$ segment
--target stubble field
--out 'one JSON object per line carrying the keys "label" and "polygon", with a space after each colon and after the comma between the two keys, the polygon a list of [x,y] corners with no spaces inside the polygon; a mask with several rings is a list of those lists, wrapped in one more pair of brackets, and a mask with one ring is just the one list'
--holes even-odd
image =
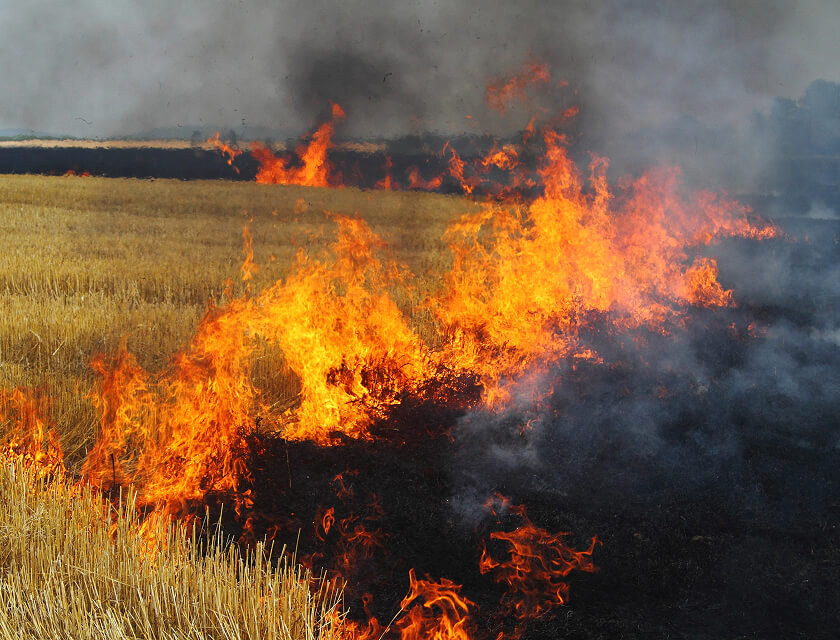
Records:
{"label": "stubble field", "polygon": [[[420,273],[442,260],[440,236],[449,219],[472,206],[462,199],[430,194],[366,193],[352,189],[316,189],[211,181],[187,182],[100,178],[24,176],[0,177],[0,386],[6,399],[14,388],[35,389],[59,438],[69,471],[74,475],[97,436],[101,415],[89,396],[98,381],[89,363],[98,354],[115,353],[124,342],[148,371],[163,370],[176,352],[186,346],[206,309],[270,284],[290,270],[299,249],[316,255],[332,236],[328,211],[360,215],[396,249],[399,258]],[[243,554],[206,521],[200,531],[180,532],[180,525],[146,520],[132,508],[133,496],[106,496],[13,464],[0,469],[3,505],[0,511],[0,638],[157,638],[252,637],[273,638],[342,637],[340,591],[329,581],[311,585],[312,575],[291,563],[268,563],[274,553],[259,546]],[[251,369],[256,382],[271,386],[276,401],[294,407],[298,388],[275,352],[255,354]],[[246,234],[253,247],[251,278],[243,282]],[[7,437],[16,426],[12,420],[0,425],[0,436]]]}
{"label": "stubble field", "polygon": [[[271,186],[230,182],[24,176],[3,176],[0,180],[0,309],[0,388],[43,388],[52,400],[51,413],[69,464],[76,463],[93,441],[100,416],[86,396],[95,381],[89,362],[96,354],[115,352],[123,340],[146,370],[161,370],[173,354],[186,345],[207,306],[244,293],[248,287],[256,293],[288,272],[299,249],[315,254],[329,242],[333,228],[326,211],[362,217],[414,274],[441,273],[447,254],[440,238],[449,221],[476,206],[462,198],[430,194]],[[244,283],[241,268],[245,258],[243,232],[245,226],[253,240],[253,258],[259,269]],[[281,377],[278,401],[294,404],[294,380]],[[255,362],[253,372],[257,378],[282,362]],[[272,384],[279,384],[274,370]]]}

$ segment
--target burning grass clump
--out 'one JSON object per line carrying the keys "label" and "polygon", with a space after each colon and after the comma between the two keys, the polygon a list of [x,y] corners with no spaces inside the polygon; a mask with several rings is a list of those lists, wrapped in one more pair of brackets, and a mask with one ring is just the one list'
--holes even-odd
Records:
{"label": "burning grass clump", "polygon": [[97,491],[68,483],[61,476],[6,462],[0,465],[0,631],[0,639],[127,638],[183,639],[226,638],[331,639],[341,637],[340,592],[326,581],[314,582],[310,573],[289,564],[272,565],[267,558],[271,553],[260,544],[247,553],[225,543],[219,533],[200,534],[195,526],[189,534],[183,527],[160,518],[138,516],[133,493],[128,492],[115,506]]}

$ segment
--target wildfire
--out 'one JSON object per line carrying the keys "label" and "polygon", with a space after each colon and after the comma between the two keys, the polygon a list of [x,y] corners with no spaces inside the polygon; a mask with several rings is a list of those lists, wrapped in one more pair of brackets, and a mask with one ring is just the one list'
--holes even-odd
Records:
{"label": "wildfire", "polygon": [[[101,414],[100,432],[80,471],[83,479],[105,490],[134,484],[142,507],[159,506],[156,517],[193,514],[211,493],[229,496],[246,530],[253,525],[247,438],[257,427],[287,441],[307,440],[324,447],[373,438],[372,426],[385,421],[409,398],[469,410],[478,402],[488,412],[506,407],[517,380],[547,371],[560,360],[603,362],[586,337],[586,329],[673,331],[691,306],[722,307],[734,305],[732,293],[720,284],[715,259],[699,255],[701,248],[727,235],[762,239],[777,233],[770,225],[750,223],[746,208],[710,193],[683,194],[677,170],[656,170],[613,187],[607,181],[608,160],[594,156],[585,176],[568,155],[565,137],[551,128],[540,132],[544,153],[534,173],[525,168],[515,145],[499,145],[470,165],[449,145],[443,148],[449,175],[469,195],[500,171],[510,178],[480,209],[453,222],[444,235],[453,259],[437,290],[409,294],[412,276],[405,267],[385,258],[385,245],[362,220],[330,213],[336,237],[322,256],[299,251],[289,275],[264,289],[207,309],[189,345],[161,372],[146,372],[124,345],[116,354],[95,356],[91,364],[99,383],[90,398]],[[594,572],[592,556],[597,540],[580,552],[566,546],[563,533],[551,533],[531,523],[524,510],[499,496],[490,503],[494,513],[511,512],[523,522],[515,531],[491,533],[477,569],[507,588],[499,614],[521,621],[543,615],[567,601],[570,571]],[[418,579],[411,569],[409,590],[393,627],[402,640],[469,640],[476,605],[461,594],[461,587],[448,580]],[[61,448],[45,418],[47,409],[41,397],[17,388],[0,396],[0,420],[13,426],[5,453],[51,470],[63,469]],[[318,127],[309,143],[296,149],[296,158],[279,157],[257,144],[250,151],[260,164],[257,182],[317,186],[341,184],[327,156],[342,109],[333,104],[331,120]],[[318,542],[335,541],[336,564],[345,575],[382,547],[382,533],[370,526],[379,517],[339,516],[332,507],[320,510],[314,524]],[[299,381],[298,399],[292,408],[275,409],[251,378],[251,361],[265,347],[276,350]],[[532,63],[520,74],[488,86],[487,101],[500,111],[529,87],[550,81],[547,66]],[[250,229],[244,226],[241,277],[246,282],[257,272]],[[372,616],[366,626],[348,626],[348,638],[370,639],[386,631]],[[411,188],[437,189],[445,177],[424,180],[415,167],[407,182]],[[231,165],[240,152],[220,142],[218,136],[208,141],[223,152]],[[342,475],[335,477],[338,498],[353,496]],[[393,188],[390,157],[381,188]],[[481,398],[464,392],[464,380],[474,381]],[[418,317],[432,318],[432,329],[418,330]],[[527,198],[515,188],[535,186],[537,195]],[[531,122],[524,142],[538,136]],[[307,204],[299,199],[294,212],[303,213]],[[157,518],[148,522],[149,531],[159,530]],[[161,542],[151,538],[149,553]]]}
{"label": "wildfire", "polygon": [[1,450],[9,462],[22,462],[25,466],[37,468],[38,472],[47,475],[63,474],[65,470],[63,450],[52,426],[49,422],[49,398],[39,391],[20,388],[16,388],[9,391],[0,389],[0,423],[11,429],[5,445]]}
{"label": "wildfire", "polygon": [[319,126],[313,135],[311,141],[298,147],[295,152],[295,160],[274,155],[271,150],[256,143],[252,146],[251,154],[259,162],[260,168],[256,177],[257,183],[270,184],[292,184],[304,186],[327,186],[340,183],[340,179],[332,175],[332,168],[327,157],[331,145],[336,123],[346,117],[340,105],[332,104],[332,119]]}
{"label": "wildfire", "polygon": [[[443,286],[411,310],[401,309],[394,296],[411,277],[406,269],[381,257],[385,245],[362,220],[332,214],[337,236],[323,258],[299,252],[291,274],[254,296],[237,299],[207,311],[190,346],[161,374],[145,373],[125,350],[112,357],[99,356],[92,365],[102,381],[93,399],[102,412],[101,435],[82,469],[85,476],[102,486],[135,482],[148,502],[166,502],[176,513],[213,490],[235,490],[248,473],[236,456],[258,412],[264,425],[291,440],[308,439],[322,445],[336,444],[341,437],[370,438],[370,425],[385,419],[407,396],[459,403],[457,379],[477,378],[486,407],[503,407],[516,380],[569,356],[599,361],[595,349],[581,340],[581,330],[594,321],[609,322],[620,329],[643,327],[664,333],[684,315],[687,305],[731,306],[732,293],[719,285],[715,260],[691,255],[702,245],[729,235],[763,237],[774,233],[770,226],[749,224],[744,207],[709,194],[681,195],[677,170],[654,171],[613,191],[606,181],[607,160],[594,157],[586,180],[567,154],[563,136],[549,129],[542,134],[546,152],[537,172],[543,193],[529,200],[504,198],[454,222],[444,236],[452,253],[452,268],[441,277]],[[272,413],[250,378],[249,359],[262,342],[278,349],[300,382],[299,403],[281,414]],[[519,158],[512,148],[497,147],[484,159],[484,166],[517,171]],[[440,333],[432,344],[420,338],[411,314],[432,313]],[[251,236],[244,227],[243,281],[255,274]],[[314,174],[308,161],[294,170],[328,179],[323,155],[307,151],[302,158],[319,158]],[[469,191],[460,156],[451,148],[450,160]],[[311,143],[327,142],[332,128],[321,128]]]}
{"label": "wildfire", "polygon": [[244,260],[240,268],[242,281],[244,282],[252,279],[254,275],[259,271],[259,265],[254,262],[253,255],[253,241],[248,227],[246,224],[243,228],[243,244]]}
{"label": "wildfire", "polygon": [[412,569],[410,575],[410,591],[400,604],[400,609],[408,612],[395,623],[401,640],[470,640],[472,636],[469,630],[469,615],[474,603],[460,595],[460,586],[446,579],[436,582],[417,578]]}
{"label": "wildfire", "polygon": [[234,165],[234,160],[243,153],[240,149],[236,149],[221,141],[219,132],[216,132],[213,137],[209,138],[206,142],[207,145],[216,150],[226,157],[227,164],[233,168],[236,173],[239,173],[239,168]]}

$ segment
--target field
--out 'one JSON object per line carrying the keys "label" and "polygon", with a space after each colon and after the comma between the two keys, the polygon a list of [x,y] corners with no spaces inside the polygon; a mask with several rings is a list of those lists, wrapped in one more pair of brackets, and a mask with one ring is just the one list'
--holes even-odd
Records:
{"label": "field", "polygon": [[227,280],[231,280],[230,295],[241,295],[246,290],[239,271],[243,261],[243,226],[248,225],[259,270],[248,284],[255,291],[285,275],[299,247],[316,253],[330,238],[332,226],[324,211],[362,216],[415,273],[439,272],[445,256],[440,238],[449,220],[474,206],[466,200],[433,194],[378,193],[374,195],[352,189],[319,189],[205,181],[190,182],[95,178],[4,176],[0,182],[0,218],[4,227],[0,245],[0,387],[44,387],[54,400],[53,415],[70,465],[90,446],[99,419],[86,396],[94,381],[88,361],[97,354],[114,352],[124,340],[146,369],[157,370],[165,366],[170,356],[185,346],[210,301],[223,302]]}
{"label": "field", "polygon": [[[63,177],[5,176],[0,179],[0,309],[0,388],[37,387],[51,399],[50,411],[71,471],[75,471],[94,439],[101,418],[87,395],[96,383],[89,362],[97,353],[113,353],[124,340],[143,366],[155,371],[166,366],[171,355],[186,345],[208,305],[255,290],[284,275],[300,247],[315,254],[331,236],[331,224],[324,212],[359,213],[398,249],[398,257],[422,273],[441,260],[440,236],[448,220],[472,205],[455,197],[393,193],[372,195],[351,189],[307,189],[238,183],[158,181]],[[239,554],[225,552],[221,541],[211,541],[211,552],[196,557],[195,546],[165,545],[151,572],[144,565],[139,521],[126,509],[113,516],[124,534],[110,546],[101,497],[47,491],[40,480],[11,469],[0,471],[5,510],[0,514],[3,547],[0,569],[13,571],[0,590],[5,615],[0,616],[0,637],[10,637],[199,637],[210,629],[223,636],[306,637],[316,633],[334,603],[335,593],[328,590],[311,599],[306,581],[291,568],[269,569],[255,555],[245,562],[251,569],[244,579],[238,573]],[[253,614],[273,579],[290,585],[279,597],[278,617],[271,620]],[[242,283],[243,228],[246,224],[253,239],[254,260],[260,268],[249,283]],[[294,405],[294,380],[289,380],[284,401]],[[177,592],[185,604],[165,601]],[[255,362],[255,376],[268,367]]]}
{"label": "field", "polygon": [[[96,476],[103,492],[45,487],[42,479],[9,466],[0,478],[0,637],[108,637],[102,630],[115,620],[114,637],[228,637],[379,639],[391,619],[390,638],[425,640],[445,626],[470,629],[461,637],[832,637],[837,627],[838,222],[790,218],[772,229],[740,218],[740,211],[704,197],[660,203],[616,194],[615,206],[598,194],[558,191],[529,210],[530,217],[506,216],[502,207],[492,224],[459,226],[465,240],[455,258],[444,244],[443,233],[460,214],[480,211],[481,201],[429,193],[261,185],[243,182],[8,176],[0,178],[0,389],[40,388],[74,475],[105,441]],[[531,590],[549,600],[519,600],[537,611],[523,632],[512,619],[505,593],[492,574],[477,571],[486,551],[499,555],[510,536],[538,540],[532,551],[517,557],[573,558]],[[323,585],[309,598],[310,573],[263,562],[258,543],[266,535],[278,545],[296,546],[301,561],[347,581],[343,595]],[[91,362],[126,346],[150,376],[135,378],[115,360],[107,373],[125,375],[116,394],[102,389]],[[384,240],[384,250],[414,276],[382,276],[384,262],[367,259],[364,227],[330,219],[355,214]],[[170,511],[203,526],[192,539],[140,517],[161,500]],[[143,512],[114,505],[137,468],[134,450],[153,453],[153,471],[135,472]],[[484,391],[511,391],[500,410],[477,398],[478,380]],[[369,632],[356,634],[336,624],[343,605]],[[295,438],[304,410],[322,432]],[[718,238],[698,244],[691,239],[708,224]],[[101,415],[103,397],[125,413]],[[342,249],[327,259],[328,244],[343,237]],[[207,526],[223,518],[224,541]],[[476,603],[453,605],[459,589]],[[557,595],[570,584],[569,607]],[[289,588],[278,593],[267,586],[280,581]],[[252,404],[249,383],[261,391]]]}

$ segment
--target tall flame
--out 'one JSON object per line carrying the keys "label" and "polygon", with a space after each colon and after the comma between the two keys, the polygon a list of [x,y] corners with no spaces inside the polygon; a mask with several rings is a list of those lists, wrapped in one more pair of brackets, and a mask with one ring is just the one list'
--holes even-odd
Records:
{"label": "tall flame", "polygon": [[257,183],[272,184],[292,184],[304,186],[328,186],[339,181],[332,175],[332,169],[327,156],[337,122],[346,116],[340,105],[332,104],[332,119],[320,125],[313,135],[311,141],[298,147],[295,152],[297,157],[294,163],[291,159],[274,155],[270,149],[256,143],[252,146],[251,153],[260,165],[256,178]]}
{"label": "tall flame", "polygon": [[[492,203],[454,222],[444,235],[452,254],[452,267],[441,277],[442,287],[406,311],[408,270],[380,257],[385,245],[362,220],[331,214],[337,228],[336,238],[323,258],[299,251],[292,273],[252,298],[235,299],[206,313],[190,346],[162,374],[150,375],[124,350],[112,358],[99,357],[92,364],[102,379],[95,401],[102,411],[102,432],[82,471],[102,485],[132,481],[142,486],[147,499],[184,503],[200,499],[209,490],[234,489],[247,471],[238,465],[236,453],[257,415],[286,438],[334,444],[342,437],[370,438],[369,426],[388,415],[405,397],[441,393],[460,403],[453,381],[465,376],[479,380],[487,407],[503,406],[516,379],[570,356],[598,361],[598,355],[580,336],[593,319],[620,328],[645,328],[666,333],[683,318],[687,305],[724,306],[733,304],[731,293],[719,284],[715,260],[695,255],[700,246],[729,235],[765,237],[775,233],[771,226],[749,224],[745,208],[708,193],[681,195],[677,170],[656,170],[613,191],[606,181],[607,160],[595,156],[586,181],[567,153],[563,136],[549,129],[543,133],[546,152],[538,171],[543,193],[529,201],[513,198]],[[252,381],[248,362],[260,343],[278,349],[300,384],[298,403],[281,414],[273,413]],[[517,155],[501,146],[487,156],[486,165],[517,169]],[[438,333],[430,340],[421,337],[413,317],[428,317],[431,312]],[[246,227],[243,279],[255,271],[250,236]]]}
{"label": "tall flame", "polygon": [[[323,255],[299,250],[290,273],[262,291],[207,308],[189,345],[160,372],[146,372],[124,345],[114,354],[97,356],[91,363],[99,382],[91,397],[101,414],[100,432],[82,467],[83,478],[105,489],[134,483],[142,505],[160,505],[159,517],[189,514],[213,492],[229,494],[247,529],[253,497],[243,486],[252,479],[244,461],[249,435],[258,425],[284,438],[332,446],[348,438],[371,439],[375,422],[386,420],[405,399],[440,402],[466,410],[479,400],[463,388],[462,380],[475,381],[482,391],[480,402],[490,411],[506,406],[513,384],[566,358],[600,360],[592,344],[587,344],[587,329],[671,331],[683,321],[690,306],[719,307],[734,305],[732,293],[719,282],[716,261],[701,254],[704,246],[729,235],[761,239],[776,234],[773,226],[750,222],[746,208],[709,193],[683,194],[677,170],[656,170],[612,188],[607,181],[608,160],[593,156],[586,178],[568,156],[565,137],[549,128],[541,133],[545,152],[533,177],[524,169],[516,146],[496,146],[471,168],[449,144],[444,150],[451,175],[469,195],[495,171],[508,172],[514,186],[539,186],[539,194],[531,198],[498,188],[479,210],[454,221],[443,236],[451,252],[451,268],[439,275],[439,289],[417,293],[409,270],[384,257],[385,246],[364,221],[332,213],[336,237]],[[492,533],[479,569],[507,587],[504,613],[519,620],[543,614],[566,600],[570,570],[591,571],[594,545],[580,552],[565,546],[563,534],[553,534],[532,524],[522,508],[501,503],[524,522],[516,531]],[[469,640],[474,606],[453,582],[418,579],[411,570],[410,589],[394,627],[403,640]],[[17,389],[0,396],[0,420],[13,426],[6,456],[22,456],[48,469],[60,468],[62,456],[39,397]],[[277,157],[262,146],[251,151],[260,162],[259,182],[325,186],[338,181],[327,159],[335,124],[345,113],[334,104],[331,121],[320,125],[309,144],[297,149],[297,162]],[[319,513],[317,536],[339,538],[339,563],[347,566],[376,552],[381,538],[354,515],[338,519],[333,509]],[[264,348],[274,349],[298,380],[299,393],[292,408],[276,409],[252,378],[251,362]],[[488,90],[488,98],[502,105],[531,85],[549,80],[539,67]],[[256,271],[251,234],[245,226],[242,280],[250,280]],[[373,618],[366,628],[349,626],[348,637],[365,638],[385,630]],[[494,552],[504,546],[504,559]]]}

